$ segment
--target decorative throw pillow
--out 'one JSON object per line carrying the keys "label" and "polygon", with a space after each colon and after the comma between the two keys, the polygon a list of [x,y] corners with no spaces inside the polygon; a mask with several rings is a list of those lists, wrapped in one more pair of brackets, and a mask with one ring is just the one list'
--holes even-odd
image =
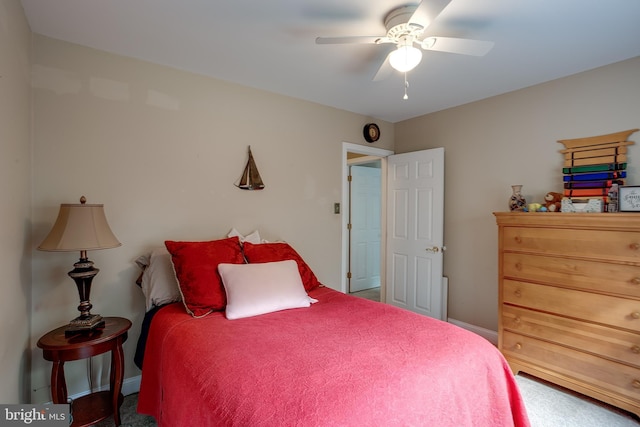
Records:
{"label": "decorative throw pillow", "polygon": [[233,229],[228,233],[227,237],[233,237],[237,236],[239,239],[241,243],[248,242],[256,244],[258,244],[262,242],[260,235],[258,230],[253,231],[253,232],[246,236],[244,236],[238,232],[235,228],[231,228]]}
{"label": "decorative throw pillow", "polygon": [[238,237],[233,237],[219,240],[199,242],[166,241],[165,245],[171,257],[175,273],[186,310],[194,317],[202,317],[213,311],[223,310],[226,304],[226,295],[218,271],[219,263],[240,264],[244,262]]}
{"label": "decorative throw pillow", "polygon": [[146,300],[146,312],[155,307],[173,302],[180,301],[181,297],[180,290],[172,264],[171,256],[165,247],[159,247],[152,250],[148,258],[148,263],[142,275],[141,282],[141,288]]}
{"label": "decorative throw pillow", "polygon": [[248,263],[258,263],[273,262],[287,260],[292,260],[296,261],[305,290],[309,291],[319,286],[320,283],[311,269],[297,252],[288,244],[283,242],[255,244],[245,242],[243,246],[243,251]]}
{"label": "decorative throw pillow", "polygon": [[226,317],[231,320],[259,315],[292,308],[309,307],[312,300],[305,292],[296,262],[291,260],[277,262],[239,265],[222,263],[218,265],[218,270],[222,279],[227,296]]}

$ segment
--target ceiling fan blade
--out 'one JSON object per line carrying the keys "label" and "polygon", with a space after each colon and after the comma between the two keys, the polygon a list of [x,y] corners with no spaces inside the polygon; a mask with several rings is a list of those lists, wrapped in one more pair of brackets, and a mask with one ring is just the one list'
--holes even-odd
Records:
{"label": "ceiling fan blade", "polygon": [[452,0],[423,0],[419,5],[409,20],[409,24],[418,24],[426,29]]}
{"label": "ceiling fan blade", "polygon": [[383,36],[349,36],[345,37],[316,37],[316,44],[376,44],[378,40],[386,38]]}
{"label": "ceiling fan blade", "polygon": [[393,69],[390,64],[389,59],[389,55],[387,55],[385,59],[378,69],[376,73],[372,79],[374,82],[383,80],[389,77],[393,73]]}
{"label": "ceiling fan blade", "polygon": [[453,53],[466,55],[479,56],[484,56],[491,50],[495,42],[467,39],[444,37],[428,37],[422,41],[422,48],[428,50]]}

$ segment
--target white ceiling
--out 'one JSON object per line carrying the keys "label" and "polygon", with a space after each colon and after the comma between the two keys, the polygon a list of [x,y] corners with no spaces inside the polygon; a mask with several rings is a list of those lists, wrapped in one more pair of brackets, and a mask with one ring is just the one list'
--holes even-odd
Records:
{"label": "white ceiling", "polygon": [[201,74],[362,114],[383,120],[395,122],[533,85],[640,55],[640,0],[452,0],[424,34],[494,41],[496,45],[485,57],[477,57],[437,52],[424,52],[422,63],[408,74],[409,100],[403,100],[404,78],[397,73],[382,81],[373,82],[372,78],[388,52],[386,45],[316,45],[316,36],[385,35],[383,18],[391,9],[406,4],[399,0],[21,0],[33,32],[75,43]]}

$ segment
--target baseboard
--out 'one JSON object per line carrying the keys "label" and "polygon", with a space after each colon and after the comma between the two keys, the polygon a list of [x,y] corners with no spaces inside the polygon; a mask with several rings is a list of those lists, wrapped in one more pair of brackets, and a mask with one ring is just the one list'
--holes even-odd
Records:
{"label": "baseboard", "polygon": [[[121,392],[125,396],[139,392],[141,380],[141,375],[137,375],[137,376],[129,378],[123,380],[123,383]],[[74,400],[91,393],[87,390],[73,395],[67,396],[71,399]],[[93,391],[104,391],[109,390],[109,385],[107,384],[100,387]]]}
{"label": "baseboard", "polygon": [[497,346],[498,344],[498,336],[497,332],[477,326],[456,320],[457,319],[447,318],[448,322],[477,334],[483,337],[489,341],[493,344]]}
{"label": "baseboard", "polygon": [[123,381],[122,394],[126,396],[131,394],[138,393],[140,389],[141,379],[141,374],[134,377],[128,378]]}

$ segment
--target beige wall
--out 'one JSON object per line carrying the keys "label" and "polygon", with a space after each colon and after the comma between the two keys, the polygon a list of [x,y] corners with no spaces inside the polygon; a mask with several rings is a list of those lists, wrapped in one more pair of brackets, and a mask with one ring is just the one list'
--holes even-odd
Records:
{"label": "beige wall", "polygon": [[[564,147],[556,140],[600,135],[640,127],[640,57],[503,95],[398,123],[395,128],[395,151],[399,153],[437,147],[445,147],[445,241],[446,247],[444,271],[449,278],[449,316],[454,319],[493,330],[497,330],[497,229],[492,212],[508,210],[507,201],[511,193],[511,184],[522,184],[525,197],[529,202],[540,201],[547,191],[562,191],[562,157],[558,151]],[[640,131],[629,138],[637,143],[629,149],[628,185],[639,185],[640,137]]]}
{"label": "beige wall", "polygon": [[[90,203],[104,203],[108,221],[123,247],[88,254],[101,271],[95,279],[91,297],[96,314],[124,316],[135,322],[125,348],[126,365],[125,379],[140,374],[131,361],[145,306],[139,289],[133,285],[138,272],[133,262],[137,256],[169,239],[205,240],[223,237],[233,226],[246,235],[257,228],[264,238],[288,240],[304,257],[322,282],[334,287],[340,287],[341,245],[341,218],[333,213],[333,203],[341,201],[342,142],[363,143],[362,128],[368,117],[268,93],[39,36],[34,36],[33,82],[34,90],[33,247],[37,246],[53,224],[60,202],[75,202],[84,194]],[[76,315],[77,295],[73,282],[66,275],[79,255],[33,251],[33,346],[40,335]],[[233,186],[244,168],[249,144],[267,189],[255,192],[242,191]],[[49,364],[33,349],[33,401],[45,401],[49,395]],[[84,361],[67,365],[69,390],[71,394],[87,390]],[[394,136],[393,124],[380,122],[382,139],[374,145],[391,150]],[[94,372],[97,377],[108,358],[96,358]]]}
{"label": "beige wall", "polygon": [[30,278],[31,249],[30,245],[31,171],[30,126],[30,103],[29,64],[31,35],[20,2],[16,0],[1,0],[0,5],[0,222],[0,270],[2,277],[0,284],[0,362],[0,403],[26,403],[29,398],[29,373]]}

